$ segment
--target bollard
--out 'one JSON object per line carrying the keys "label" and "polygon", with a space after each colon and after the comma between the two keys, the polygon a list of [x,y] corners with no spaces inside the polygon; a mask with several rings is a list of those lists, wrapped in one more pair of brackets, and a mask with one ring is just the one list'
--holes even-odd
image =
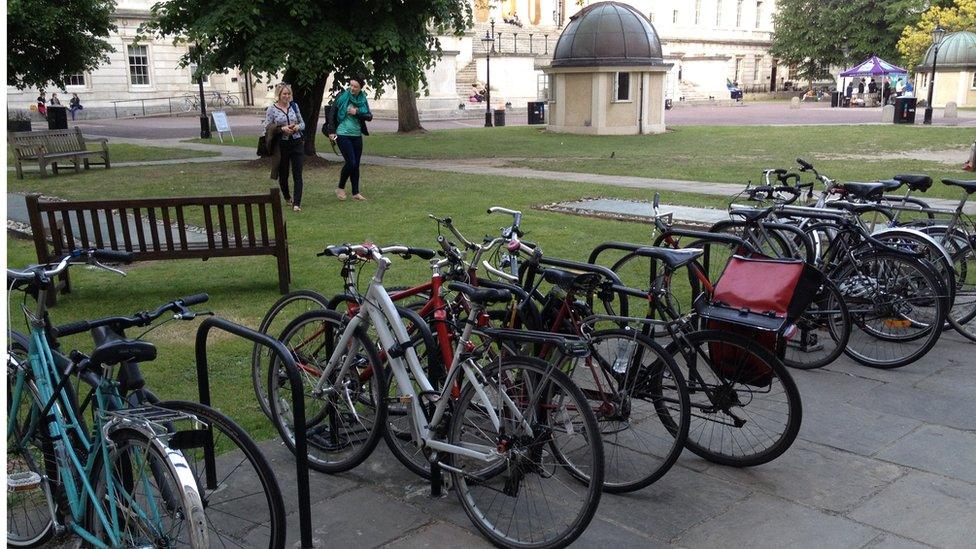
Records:
{"label": "bollard", "polygon": [[956,102],[948,102],[944,108],[943,117],[946,121],[946,125],[951,126],[956,126],[958,123],[958,107]]}
{"label": "bollard", "polygon": [[800,98],[798,97],[794,97],[791,99],[790,108],[793,109],[799,109],[800,107]]}
{"label": "bollard", "polygon": [[881,122],[886,123],[894,123],[895,113],[895,109],[894,105],[885,105],[882,110]]}

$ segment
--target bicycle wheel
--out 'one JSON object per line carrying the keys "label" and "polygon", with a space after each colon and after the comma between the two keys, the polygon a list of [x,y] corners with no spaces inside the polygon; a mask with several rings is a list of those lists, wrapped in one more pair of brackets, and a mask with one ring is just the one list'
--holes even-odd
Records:
{"label": "bicycle wheel", "polygon": [[[121,428],[109,434],[108,478],[100,451],[92,469],[92,483],[98,505],[87,505],[86,528],[100,540],[110,540],[118,534],[121,547],[191,547],[195,549],[209,549],[210,542],[203,501],[188,464],[179,453],[167,447],[157,438],[149,438],[142,432],[127,428]],[[101,510],[110,523],[118,525],[118,530],[108,529],[99,517]]]}
{"label": "bicycle wheel", "polygon": [[228,94],[225,98],[226,106],[236,106],[240,104],[240,99],[236,96],[232,94]]}
{"label": "bicycle wheel", "polygon": [[[656,342],[633,329],[616,329],[595,332],[589,336],[591,356],[584,358],[563,357],[558,368],[567,373],[588,400],[597,420],[604,446],[605,467],[603,489],[608,492],[619,493],[634,491],[646,487],[663,476],[676,461],[686,442],[691,413],[688,392],[683,375],[670,355]],[[553,444],[552,449],[557,459],[579,478],[588,480],[585,472],[576,469],[570,459]]]}
{"label": "bicycle wheel", "polygon": [[7,406],[8,429],[7,446],[7,545],[11,547],[37,547],[49,540],[54,533],[54,524],[51,510],[55,504],[51,492],[52,486],[56,486],[59,478],[52,442],[41,430],[44,424],[40,419],[41,403],[32,381],[25,381],[14,410],[13,391],[17,381],[10,375],[16,372],[16,366],[11,370],[11,360],[25,362],[27,355],[26,348],[14,342],[8,355]]}
{"label": "bicycle wheel", "polygon": [[921,358],[935,345],[941,335],[947,312],[943,286],[928,263],[911,256],[885,251],[857,254],[856,261],[849,260],[837,267],[829,276],[836,284],[850,311],[853,328],[844,353],[863,365],[886,369],[904,366]]}
{"label": "bicycle wheel", "polygon": [[843,298],[835,284],[828,279],[824,279],[813,301],[795,323],[795,328],[787,339],[783,363],[790,367],[800,369],[810,369],[819,368],[831,363],[843,353],[849,339],[852,327],[851,317]]}
{"label": "bicycle wheel", "polygon": [[[291,352],[300,371],[305,393],[305,426],[308,445],[309,466],[325,473],[336,473],[351,469],[366,459],[378,443],[386,422],[385,371],[374,345],[360,326],[352,336],[341,357],[340,364],[350,363],[345,379],[328,379],[323,391],[317,391],[316,386],[346,327],[347,317],[335,311],[321,310],[302,314],[285,328],[281,340]],[[269,370],[269,395],[273,421],[290,451],[295,452],[294,426],[291,389],[284,367],[276,359]]]}
{"label": "bicycle wheel", "polygon": [[705,330],[683,334],[668,347],[685,376],[691,398],[691,420],[686,447],[700,457],[718,464],[740,467],[761,465],[779,457],[791,446],[799,431],[802,419],[802,406],[799,392],[791,376],[780,360],[755,340],[727,331]]}
{"label": "bicycle wheel", "polygon": [[216,457],[212,468],[208,468],[204,449],[200,444],[178,445],[171,439],[171,447],[180,450],[193,472],[201,492],[211,544],[221,547],[260,547],[279,548],[284,547],[286,530],[285,511],[281,492],[270,465],[255,443],[241,427],[218,411],[199,403],[180,401],[166,401],[155,405],[195,416],[212,435]]}
{"label": "bicycle wheel", "polygon": [[[328,300],[320,293],[310,290],[297,290],[284,295],[276,301],[264,316],[258,328],[259,332],[274,337],[278,337],[284,327],[296,317],[305,312],[327,308]],[[266,416],[271,417],[266,384],[268,377],[268,367],[274,355],[271,349],[256,342],[252,351],[251,364],[252,382],[259,405]]]}
{"label": "bicycle wheel", "polygon": [[182,112],[189,112],[195,109],[196,105],[196,101],[189,96],[185,96],[181,104],[180,103],[180,108]]}
{"label": "bicycle wheel", "polygon": [[[489,462],[458,454],[451,455],[452,479],[463,508],[478,529],[494,543],[504,547],[533,548],[564,547],[576,539],[590,523],[600,500],[603,480],[603,449],[596,420],[584,396],[566,375],[542,361],[526,357],[511,357],[483,371],[485,382],[481,388],[468,383],[459,396],[449,427],[449,443],[492,451],[497,448],[503,451]],[[574,481],[574,474],[558,461],[550,450],[553,446],[572,458],[575,467],[585,469],[591,482],[580,484]],[[490,419],[489,408],[499,420],[498,426]],[[482,388],[487,398],[477,396]]]}
{"label": "bicycle wheel", "polygon": [[972,242],[969,246],[961,249],[952,256],[956,272],[956,298],[952,309],[949,314],[949,321],[953,328],[962,335],[976,343],[976,242]]}

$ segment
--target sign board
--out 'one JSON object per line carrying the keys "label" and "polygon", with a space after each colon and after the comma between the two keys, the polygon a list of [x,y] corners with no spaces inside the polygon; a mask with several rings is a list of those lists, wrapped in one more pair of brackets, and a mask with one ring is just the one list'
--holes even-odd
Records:
{"label": "sign board", "polygon": [[223,132],[229,133],[233,142],[234,138],[229,123],[226,112],[222,111],[213,111],[212,114],[213,120],[221,142],[223,142],[222,137]]}

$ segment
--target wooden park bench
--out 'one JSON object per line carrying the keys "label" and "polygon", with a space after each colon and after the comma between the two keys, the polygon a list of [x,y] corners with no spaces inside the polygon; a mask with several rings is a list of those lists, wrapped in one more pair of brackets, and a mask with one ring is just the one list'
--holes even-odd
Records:
{"label": "wooden park bench", "polygon": [[[273,187],[268,193],[260,195],[72,201],[44,201],[36,193],[26,196],[27,209],[39,264],[49,262],[75,249],[99,248],[132,252],[134,261],[148,261],[226,257],[270,255],[277,259],[279,291],[284,294],[289,290],[290,274],[286,227],[283,217],[279,189]],[[61,279],[65,293],[71,290],[66,270]],[[204,227],[198,228],[189,223],[194,220],[202,220]]]}
{"label": "wooden park bench", "polygon": [[[53,173],[57,176],[59,163],[71,162],[76,172],[80,172],[83,166],[86,171],[92,165],[103,165],[109,169],[110,165],[107,138],[85,138],[78,127],[72,129],[60,130],[48,130],[25,132],[8,132],[8,145],[13,152],[17,177],[23,179],[23,163],[38,161],[41,177],[47,177],[47,167],[51,165]],[[101,150],[88,150],[87,144],[92,142],[101,143]],[[91,162],[90,157],[100,157],[102,162]]]}

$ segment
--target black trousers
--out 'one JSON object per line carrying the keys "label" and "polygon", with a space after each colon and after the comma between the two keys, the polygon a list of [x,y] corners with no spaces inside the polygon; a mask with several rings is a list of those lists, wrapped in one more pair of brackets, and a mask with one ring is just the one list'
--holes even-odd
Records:
{"label": "black trousers", "polygon": [[352,137],[339,135],[336,140],[338,146],[345,161],[345,163],[341,171],[338,188],[344,189],[346,184],[347,179],[352,181],[352,194],[359,194],[360,166],[360,161],[363,149],[363,140],[361,136]]}
{"label": "black trousers", "polygon": [[289,166],[293,175],[294,183],[294,205],[300,206],[302,197],[303,185],[303,179],[302,170],[304,158],[304,150],[303,139],[281,139],[280,146],[279,183],[282,193],[286,200],[291,199],[292,195],[289,191],[288,181],[289,177]]}

